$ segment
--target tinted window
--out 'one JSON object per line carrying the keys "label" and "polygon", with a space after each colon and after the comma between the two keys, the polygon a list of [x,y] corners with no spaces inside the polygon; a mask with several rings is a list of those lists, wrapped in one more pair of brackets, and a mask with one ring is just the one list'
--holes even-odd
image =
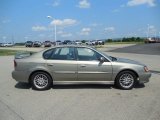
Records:
{"label": "tinted window", "polygon": [[65,47],[63,48],[59,47],[61,48],[56,48],[54,52],[52,54],[50,58],[50,59],[59,60],[75,60],[75,55],[74,48],[72,47]]}
{"label": "tinted window", "polygon": [[28,41],[25,43],[34,43],[32,41]]}
{"label": "tinted window", "polygon": [[98,53],[96,52],[91,49],[87,48],[77,48],[78,57],[77,55],[79,61],[80,60],[83,61],[81,60],[86,61],[90,61],[97,60],[101,57],[103,57]]}
{"label": "tinted window", "polygon": [[51,49],[46,51],[45,51],[43,55],[44,59],[49,59],[51,55],[55,49]]}

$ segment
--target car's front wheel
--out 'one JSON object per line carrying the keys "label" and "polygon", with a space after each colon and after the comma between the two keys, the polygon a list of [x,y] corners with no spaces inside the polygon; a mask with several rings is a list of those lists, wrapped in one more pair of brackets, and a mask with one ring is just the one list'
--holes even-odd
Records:
{"label": "car's front wheel", "polygon": [[135,73],[131,71],[125,71],[121,72],[117,75],[115,83],[117,87],[121,89],[128,90],[133,88],[136,82],[137,77]]}
{"label": "car's front wheel", "polygon": [[34,73],[31,77],[31,82],[33,89],[40,90],[46,90],[50,89],[52,84],[53,84],[52,79],[49,74],[48,74],[44,72],[38,72]]}

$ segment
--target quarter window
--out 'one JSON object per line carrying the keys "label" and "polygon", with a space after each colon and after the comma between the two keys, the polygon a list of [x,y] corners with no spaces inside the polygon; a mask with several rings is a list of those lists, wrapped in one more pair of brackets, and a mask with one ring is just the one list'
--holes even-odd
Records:
{"label": "quarter window", "polygon": [[44,59],[49,59],[51,55],[54,51],[56,49],[52,49],[45,51],[43,54]]}

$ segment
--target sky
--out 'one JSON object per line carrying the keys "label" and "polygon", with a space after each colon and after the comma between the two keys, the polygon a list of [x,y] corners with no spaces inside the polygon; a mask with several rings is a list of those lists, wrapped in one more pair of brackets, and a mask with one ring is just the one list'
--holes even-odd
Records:
{"label": "sky", "polygon": [[42,41],[49,40],[54,41],[55,35],[55,25],[56,27],[57,40],[84,40],[107,39],[111,38],[132,37],[160,36],[160,0],[0,0],[0,42],[25,42],[28,40],[37,41]]}

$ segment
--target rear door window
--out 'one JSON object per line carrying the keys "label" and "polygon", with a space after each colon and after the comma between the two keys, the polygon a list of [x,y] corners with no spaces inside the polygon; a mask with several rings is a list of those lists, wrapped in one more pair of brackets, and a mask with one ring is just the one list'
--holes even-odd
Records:
{"label": "rear door window", "polygon": [[60,48],[56,48],[55,50],[52,54],[50,58],[50,59],[55,60],[75,60],[75,56],[74,47],[58,47]]}

